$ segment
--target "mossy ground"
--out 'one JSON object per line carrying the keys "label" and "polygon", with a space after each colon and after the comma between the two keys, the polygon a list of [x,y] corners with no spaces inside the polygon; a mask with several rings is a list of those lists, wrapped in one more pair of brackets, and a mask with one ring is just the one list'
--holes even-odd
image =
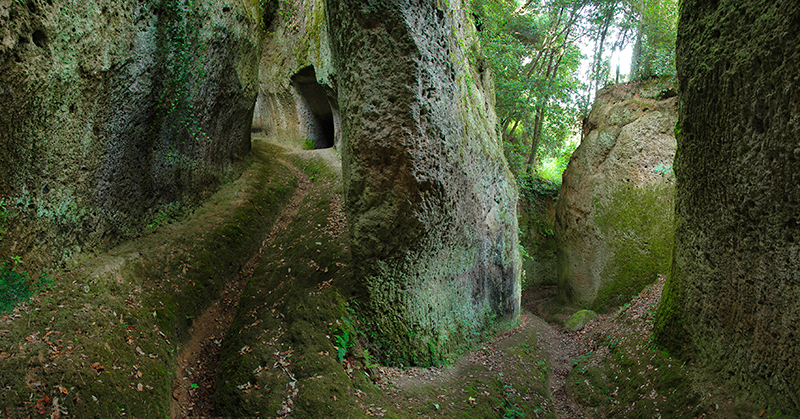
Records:
{"label": "mossy ground", "polygon": [[[75,417],[164,417],[169,410],[171,387],[179,350],[192,333],[192,322],[218,294],[222,283],[237,271],[256,249],[298,183],[292,172],[276,160],[276,156],[304,170],[312,185],[292,222],[274,240],[243,292],[238,314],[224,342],[216,391],[216,414],[236,416],[290,414],[294,417],[554,417],[557,413],[555,398],[548,387],[548,379],[565,365],[555,365],[544,348],[554,342],[540,338],[543,324],[526,311],[512,328],[479,343],[448,366],[428,369],[391,368],[374,365],[357,300],[342,206],[341,177],[320,159],[307,159],[259,142],[254,148],[253,163],[240,180],[219,191],[209,202],[179,222],[162,223],[157,232],[85,261],[74,271],[54,273],[52,286],[0,319],[0,417],[49,417],[58,412]],[[657,298],[648,298],[649,305],[638,304],[636,299],[616,314],[601,316],[583,333],[596,347],[571,361],[567,384],[570,394],[590,417],[694,417],[708,412],[720,417],[755,417],[762,411],[715,383],[708,384],[687,359],[673,357],[653,345],[650,335]],[[553,293],[539,302],[535,313],[556,323],[578,310],[556,304]],[[535,288],[527,291],[523,301],[531,302]],[[779,412],[765,412],[765,417],[781,417]],[[709,394],[700,394],[700,388],[715,389]]]}
{"label": "mossy ground", "polygon": [[193,319],[215,298],[226,278],[234,274],[258,245],[263,234],[256,233],[267,230],[296,185],[291,172],[274,161],[277,148],[260,143],[255,145],[250,167],[241,178],[218,191],[207,203],[179,222],[164,224],[158,232],[122,245],[107,253],[85,258],[73,271],[54,272],[52,287],[0,318],[0,417],[38,417],[68,414],[73,417],[164,417],[169,406],[176,351],[189,336]]}
{"label": "mossy ground", "polygon": [[[217,296],[223,283],[234,275],[256,249],[282,207],[297,186],[295,176],[275,159],[281,149],[257,142],[253,155],[254,163],[241,179],[225,188],[183,220],[159,220],[153,234],[83,261],[76,270],[55,273],[53,286],[2,318],[0,333],[0,386],[0,415],[43,417],[59,413],[77,417],[162,417],[168,415],[177,354],[192,334],[193,322]],[[437,381],[413,381],[418,372],[376,366],[363,341],[353,280],[349,275],[350,259],[343,215],[340,176],[319,159],[308,160],[284,154],[282,158],[303,169],[314,185],[285,232],[276,238],[243,293],[239,313],[224,343],[216,399],[216,413],[243,415],[291,410],[294,417],[363,417],[367,415],[442,417],[520,417],[546,411],[548,396],[546,387],[547,359],[537,349],[536,335],[529,329],[519,329],[466,355],[454,366],[426,371],[448,377]],[[393,385],[393,376],[407,376],[402,388]],[[505,364],[513,364],[515,369],[500,373]]]}

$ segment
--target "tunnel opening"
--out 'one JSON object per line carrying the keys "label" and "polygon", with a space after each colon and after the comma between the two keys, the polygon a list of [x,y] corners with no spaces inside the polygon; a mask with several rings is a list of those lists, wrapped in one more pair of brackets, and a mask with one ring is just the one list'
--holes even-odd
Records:
{"label": "tunnel opening", "polygon": [[301,110],[301,122],[305,127],[306,135],[314,141],[314,149],[332,148],[335,144],[336,133],[334,110],[331,105],[333,98],[329,96],[326,88],[318,83],[314,67],[309,66],[304,68],[292,77],[292,84],[307,105],[307,109]]}

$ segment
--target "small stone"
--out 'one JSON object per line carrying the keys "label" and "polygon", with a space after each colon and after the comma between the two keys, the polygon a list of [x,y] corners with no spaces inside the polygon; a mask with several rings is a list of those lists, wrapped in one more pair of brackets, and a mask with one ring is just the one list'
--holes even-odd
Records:
{"label": "small stone", "polygon": [[593,311],[589,310],[580,310],[574,314],[571,318],[566,321],[564,327],[567,331],[572,332],[578,331],[583,329],[589,322],[595,318],[597,314]]}

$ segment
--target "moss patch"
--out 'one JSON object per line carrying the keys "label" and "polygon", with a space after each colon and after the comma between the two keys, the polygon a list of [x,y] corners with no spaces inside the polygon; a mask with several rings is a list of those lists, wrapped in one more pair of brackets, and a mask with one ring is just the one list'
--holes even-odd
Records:
{"label": "moss patch", "polygon": [[612,192],[608,201],[596,203],[597,210],[596,223],[604,238],[609,244],[613,252],[613,259],[606,267],[602,274],[604,281],[592,306],[595,311],[607,311],[628,301],[648,284],[653,283],[659,274],[667,273],[670,264],[674,239],[674,190],[671,184],[657,184],[646,187],[624,187]]}
{"label": "moss patch", "polygon": [[588,310],[581,310],[577,312],[566,321],[564,327],[566,330],[571,332],[583,329],[587,323],[594,319],[597,315],[594,311]]}
{"label": "moss patch", "polygon": [[654,320],[656,307],[663,282],[659,282],[648,287],[629,304],[624,305],[606,324],[597,325],[589,332],[597,344],[594,350],[574,360],[572,369],[567,378],[567,389],[584,406],[584,412],[594,417],[620,418],[639,417],[645,418],[658,417],[672,418],[683,417],[698,417],[704,410],[701,398],[706,394],[701,386],[695,386],[694,368],[685,360],[674,357],[654,345],[650,334]]}
{"label": "moss patch", "polygon": [[[305,160],[294,158],[294,164],[303,169],[313,185],[292,222],[278,235],[243,291],[239,311],[222,349],[215,411],[226,415],[248,416],[281,410],[281,405],[291,398],[294,407],[292,411],[300,417],[341,417],[355,405],[350,380],[338,359],[334,335],[342,332],[349,315],[346,302],[352,288],[348,267],[350,262],[346,234],[333,228],[336,221],[332,216],[331,205],[337,205],[337,195],[341,193],[341,185],[336,175],[319,159]],[[271,389],[267,393],[258,389]]]}

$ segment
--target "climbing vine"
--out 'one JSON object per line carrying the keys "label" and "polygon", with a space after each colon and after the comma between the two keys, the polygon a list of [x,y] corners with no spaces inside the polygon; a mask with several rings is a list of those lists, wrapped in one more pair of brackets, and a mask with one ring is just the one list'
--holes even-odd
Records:
{"label": "climbing vine", "polygon": [[162,55],[162,86],[156,113],[156,121],[162,123],[155,126],[156,129],[163,127],[172,130],[177,137],[180,131],[185,131],[186,135],[195,140],[207,140],[208,136],[198,125],[198,119],[195,110],[194,103],[197,86],[201,85],[207,76],[204,65],[209,45],[201,38],[198,30],[202,25],[208,14],[200,4],[191,0],[161,0],[158,8],[163,14],[164,22],[159,29],[159,50]]}

